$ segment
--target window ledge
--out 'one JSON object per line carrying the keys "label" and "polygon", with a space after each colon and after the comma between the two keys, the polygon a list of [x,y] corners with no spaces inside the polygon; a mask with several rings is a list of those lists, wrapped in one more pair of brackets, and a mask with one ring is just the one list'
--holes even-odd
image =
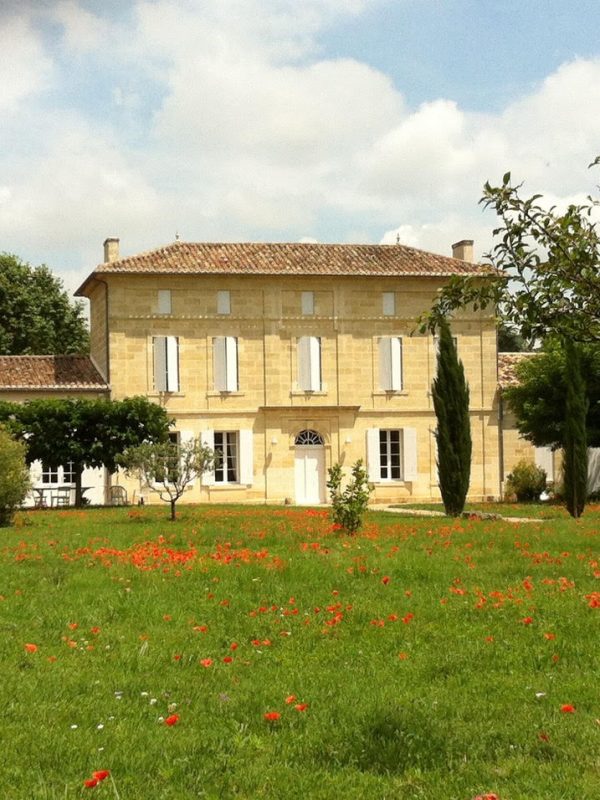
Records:
{"label": "window ledge", "polygon": [[252,484],[230,483],[214,483],[209,486],[210,491],[217,491],[244,490],[248,488]]}
{"label": "window ledge", "polygon": [[161,392],[155,391],[148,392],[146,396],[149,398],[160,398],[166,396],[169,398],[174,397],[184,397],[187,395],[183,392],[173,392],[167,391]]}
{"label": "window ledge", "polygon": [[245,392],[235,391],[225,391],[227,390],[219,391],[214,390],[206,392],[208,397],[245,397]]}
{"label": "window ledge", "polygon": [[295,397],[323,397],[328,395],[328,392],[323,390],[319,391],[303,390],[293,390],[290,392],[290,396]]}
{"label": "window ledge", "polygon": [[408,390],[404,389],[399,390],[386,390],[374,391],[372,394],[373,397],[402,396],[408,396],[409,394]]}

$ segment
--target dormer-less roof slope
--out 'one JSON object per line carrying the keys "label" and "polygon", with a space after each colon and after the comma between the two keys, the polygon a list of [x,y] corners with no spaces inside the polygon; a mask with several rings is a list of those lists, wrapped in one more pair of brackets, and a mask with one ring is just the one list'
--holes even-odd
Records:
{"label": "dormer-less roof slope", "polygon": [[498,352],[498,382],[501,388],[505,388],[519,385],[519,378],[517,377],[516,370],[517,365],[523,361],[536,355],[536,352],[524,352],[514,353]]}
{"label": "dormer-less roof slope", "polygon": [[108,386],[94,365],[89,356],[79,355],[34,355],[30,356],[0,356],[0,390],[16,390],[37,391],[44,390],[61,391],[108,391]]}
{"label": "dormer-less roof slope", "polygon": [[490,275],[495,273],[490,267],[473,264],[457,259],[434,254],[402,245],[369,245],[290,243],[188,243],[177,241],[162,248],[99,265],[77,291],[77,295],[85,294],[86,285],[91,278],[107,274],[162,274],[195,275],[203,274],[248,275],[382,276],[387,277],[415,276],[424,277],[449,277],[455,275]]}

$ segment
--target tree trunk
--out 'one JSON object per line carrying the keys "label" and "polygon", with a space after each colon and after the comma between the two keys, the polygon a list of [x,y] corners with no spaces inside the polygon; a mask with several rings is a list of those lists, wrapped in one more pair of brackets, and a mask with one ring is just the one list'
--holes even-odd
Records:
{"label": "tree trunk", "polygon": [[170,503],[171,510],[170,517],[171,521],[174,521],[176,518],[176,500],[171,498]]}

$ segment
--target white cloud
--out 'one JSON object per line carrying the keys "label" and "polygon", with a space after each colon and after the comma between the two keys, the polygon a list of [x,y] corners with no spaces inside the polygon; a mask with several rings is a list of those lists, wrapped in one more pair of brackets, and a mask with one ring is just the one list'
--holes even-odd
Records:
{"label": "white cloud", "polygon": [[103,47],[109,48],[111,44],[109,23],[101,18],[81,7],[77,0],[62,0],[53,7],[53,17],[63,26],[64,46],[69,50],[76,53],[85,53]]}
{"label": "white cloud", "polygon": [[1,20],[2,54],[0,61],[0,113],[15,112],[23,102],[49,85],[53,70],[52,62],[45,54],[40,37],[33,29],[27,17],[12,16]]}

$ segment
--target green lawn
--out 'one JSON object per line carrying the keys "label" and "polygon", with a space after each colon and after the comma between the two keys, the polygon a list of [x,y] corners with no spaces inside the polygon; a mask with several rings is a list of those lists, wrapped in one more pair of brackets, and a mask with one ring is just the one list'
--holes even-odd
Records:
{"label": "green lawn", "polygon": [[[4,800],[96,797],[136,800],[203,798],[283,798],[464,800],[492,794],[503,800],[596,800],[600,795],[600,582],[600,511],[588,511],[578,523],[563,516],[534,523],[416,518],[372,512],[362,533],[350,538],[333,531],[326,512],[284,508],[198,507],[182,507],[177,523],[167,521],[167,507],[19,513],[16,528],[0,530],[0,585],[2,749],[0,795]],[[97,769],[111,774],[92,789],[83,786]]]}

